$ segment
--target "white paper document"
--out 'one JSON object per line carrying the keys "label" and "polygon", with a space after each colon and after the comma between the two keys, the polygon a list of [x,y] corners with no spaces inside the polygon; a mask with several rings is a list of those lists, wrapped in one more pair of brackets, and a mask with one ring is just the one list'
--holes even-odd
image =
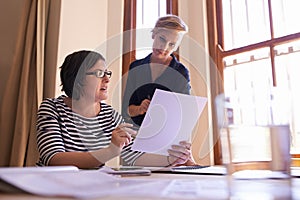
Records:
{"label": "white paper document", "polygon": [[179,144],[180,141],[190,141],[193,129],[199,118],[207,102],[207,98],[203,97],[182,94],[156,89],[143,122],[142,123],[137,135],[132,146],[132,150],[159,154],[164,155],[168,155],[167,149],[170,149],[172,144]]}
{"label": "white paper document", "polygon": [[172,180],[162,192],[162,197],[166,198],[183,199],[227,199],[226,183],[225,179],[221,180],[213,180],[209,178],[204,178],[202,179],[196,180],[182,179],[178,179]]}
{"label": "white paper document", "polygon": [[99,170],[80,170],[77,168],[69,168],[71,169],[61,168],[63,170],[59,172],[59,167],[55,168],[51,167],[29,168],[24,167],[24,168],[13,169],[5,168],[0,168],[0,183],[7,183],[21,190],[32,194],[44,196],[52,196],[73,197],[82,199],[99,197],[113,195],[128,195],[127,191],[130,190],[134,191],[140,189],[140,187],[144,187],[152,182],[148,180],[122,179],[118,177],[104,173]]}

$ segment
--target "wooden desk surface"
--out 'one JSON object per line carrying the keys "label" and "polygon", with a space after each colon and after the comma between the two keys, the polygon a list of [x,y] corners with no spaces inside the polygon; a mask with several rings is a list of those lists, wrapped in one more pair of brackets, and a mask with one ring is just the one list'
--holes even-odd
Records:
{"label": "wooden desk surface", "polygon": [[[264,192],[265,198],[259,198],[262,199],[300,199],[300,178],[293,178],[290,183],[286,181],[282,180],[257,180],[253,181],[245,180],[240,180],[236,181],[237,192],[249,191],[252,188],[257,191],[257,189]],[[210,197],[200,199],[228,199],[228,196],[223,198],[216,198],[218,191],[222,191],[220,189],[224,189],[223,191],[227,191],[226,189],[222,188],[222,182],[228,183],[227,182],[226,176],[218,176],[196,175],[176,174],[172,174],[152,173],[151,176],[140,176],[122,177],[125,179],[141,179],[162,180],[194,181],[207,181],[207,187],[205,190],[217,191],[210,193]],[[39,196],[28,194],[21,193],[17,194],[4,193],[0,193],[0,199],[11,200],[67,200],[75,198],[59,197],[47,197]],[[114,200],[118,199],[127,200],[157,200],[161,199],[166,200],[170,199],[174,200],[175,198],[168,197],[148,196],[135,196],[133,193],[131,196],[127,195],[123,196],[109,196],[97,198],[92,200]],[[216,186],[221,185],[219,188],[210,188],[211,183],[214,183]],[[240,197],[247,197],[248,200],[250,196],[243,196],[242,192]],[[256,196],[252,196],[254,197],[249,199],[260,199]],[[159,193],[159,191],[151,191],[154,193]],[[185,198],[176,198],[182,200]]]}

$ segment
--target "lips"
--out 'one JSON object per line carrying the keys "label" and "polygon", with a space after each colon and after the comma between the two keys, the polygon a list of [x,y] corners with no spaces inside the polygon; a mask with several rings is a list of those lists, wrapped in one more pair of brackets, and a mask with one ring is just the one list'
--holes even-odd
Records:
{"label": "lips", "polygon": [[107,87],[101,87],[100,90],[103,91],[107,91]]}
{"label": "lips", "polygon": [[156,54],[161,55],[165,55],[165,51],[157,49],[155,49]]}

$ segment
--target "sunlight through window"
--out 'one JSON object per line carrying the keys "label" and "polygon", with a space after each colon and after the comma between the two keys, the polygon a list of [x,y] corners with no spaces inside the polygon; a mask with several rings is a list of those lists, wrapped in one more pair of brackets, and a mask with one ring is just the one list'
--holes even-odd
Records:
{"label": "sunlight through window", "polygon": [[[291,126],[292,134],[291,153],[300,153],[300,95],[297,94],[300,81],[299,77],[300,71],[299,65],[300,61],[300,41],[298,37],[288,40],[283,40],[286,38],[279,38],[300,32],[300,23],[297,22],[300,17],[298,9],[300,5],[300,0],[222,0],[224,42],[223,47],[224,51],[229,51],[235,49],[241,49],[235,53],[223,57],[224,71],[224,89],[227,94],[236,92],[247,95],[260,95],[268,93],[273,85],[277,87],[283,88],[291,93],[293,110],[293,120]],[[249,50],[249,45],[256,45],[259,47]],[[259,120],[264,120],[262,112]]]}
{"label": "sunlight through window", "polygon": [[166,15],[166,0],[137,0],[137,5],[136,11],[137,9],[136,18],[136,30],[137,28],[136,37],[136,59],[138,59],[142,58],[146,56],[150,53],[152,52],[152,35],[151,31],[152,29],[155,25],[156,20],[160,17]]}

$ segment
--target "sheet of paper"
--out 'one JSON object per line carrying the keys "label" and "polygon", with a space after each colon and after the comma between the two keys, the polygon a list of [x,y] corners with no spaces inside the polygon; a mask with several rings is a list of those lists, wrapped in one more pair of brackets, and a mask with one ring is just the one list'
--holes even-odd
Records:
{"label": "sheet of paper", "polygon": [[59,172],[66,171],[79,171],[79,168],[78,168],[74,166],[51,166],[37,167],[31,166],[29,167],[0,167],[0,174],[9,173],[41,173],[50,172],[61,171]]}
{"label": "sheet of paper", "polygon": [[73,197],[82,199],[100,197],[111,195],[126,195],[128,190],[134,191],[151,183],[151,180],[128,180],[104,173],[98,170],[58,171],[47,171],[31,172],[25,168],[17,173],[10,173],[0,172],[0,180],[5,181],[10,184],[25,191],[36,195],[49,196],[54,196]]}
{"label": "sheet of paper", "polygon": [[154,153],[168,156],[167,149],[170,149],[172,144],[177,144],[182,140],[189,141],[194,127],[200,116],[207,102],[207,98],[203,97],[188,95],[165,91],[157,89],[154,94],[145,117],[132,146],[132,150]]}
{"label": "sheet of paper", "polygon": [[171,181],[168,185],[162,192],[162,197],[168,198],[181,199],[227,199],[226,183],[225,180],[219,181],[204,178],[204,179],[199,180],[195,180],[181,179],[182,180],[176,179]]}

